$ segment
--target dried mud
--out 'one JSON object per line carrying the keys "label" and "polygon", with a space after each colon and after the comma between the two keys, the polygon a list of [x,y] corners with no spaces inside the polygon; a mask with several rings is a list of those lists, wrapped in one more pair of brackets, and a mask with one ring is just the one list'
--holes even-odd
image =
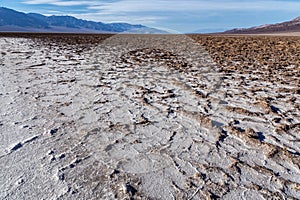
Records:
{"label": "dried mud", "polygon": [[63,35],[5,34],[0,37],[0,100],[0,199],[226,199],[300,199],[300,72],[299,60],[300,37],[252,36],[146,35]]}

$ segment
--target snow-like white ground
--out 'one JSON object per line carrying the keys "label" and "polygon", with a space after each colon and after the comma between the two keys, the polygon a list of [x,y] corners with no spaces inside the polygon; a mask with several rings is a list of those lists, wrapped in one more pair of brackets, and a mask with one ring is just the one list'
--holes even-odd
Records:
{"label": "snow-like white ground", "polygon": [[[81,50],[79,46],[62,44],[49,45],[40,43],[36,40],[21,38],[0,38],[0,199],[185,199],[203,199],[207,198],[238,199],[300,199],[300,139],[299,86],[297,80],[288,83],[251,81],[255,74],[222,74],[207,52],[190,38],[182,35],[166,36],[144,36],[116,35],[86,50]],[[295,93],[285,93],[284,88],[295,89]]]}

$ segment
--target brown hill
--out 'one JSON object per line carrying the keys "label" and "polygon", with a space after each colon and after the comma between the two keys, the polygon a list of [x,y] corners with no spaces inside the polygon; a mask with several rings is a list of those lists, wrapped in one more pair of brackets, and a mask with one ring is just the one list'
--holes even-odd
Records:
{"label": "brown hill", "polygon": [[299,32],[300,32],[300,17],[298,17],[293,20],[285,22],[274,24],[270,24],[259,26],[249,28],[235,29],[229,30],[222,33],[229,34],[265,34],[280,33]]}

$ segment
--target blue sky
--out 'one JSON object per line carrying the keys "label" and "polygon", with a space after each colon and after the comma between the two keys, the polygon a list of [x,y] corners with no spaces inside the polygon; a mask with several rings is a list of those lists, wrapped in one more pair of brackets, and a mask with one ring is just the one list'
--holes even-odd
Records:
{"label": "blue sky", "polygon": [[201,32],[210,32],[226,30],[234,28],[248,27],[265,24],[274,23],[290,20],[300,16],[300,0],[254,0],[250,1],[242,0],[188,0],[184,1],[178,0],[151,0],[147,1],[139,0],[0,0],[0,6],[7,7],[24,12],[35,12],[47,15],[69,15],[84,19],[105,22],[126,22],[136,24],[141,24],[153,27],[160,28],[177,32],[191,32],[198,30]]}

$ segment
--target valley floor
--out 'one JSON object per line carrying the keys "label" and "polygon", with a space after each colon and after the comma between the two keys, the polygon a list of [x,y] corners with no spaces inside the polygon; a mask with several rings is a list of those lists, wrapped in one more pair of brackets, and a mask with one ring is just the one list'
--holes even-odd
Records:
{"label": "valley floor", "polygon": [[0,199],[207,199],[300,199],[300,65],[299,61],[300,41],[299,37],[259,36],[157,35],[21,35],[3,34],[0,41]]}

